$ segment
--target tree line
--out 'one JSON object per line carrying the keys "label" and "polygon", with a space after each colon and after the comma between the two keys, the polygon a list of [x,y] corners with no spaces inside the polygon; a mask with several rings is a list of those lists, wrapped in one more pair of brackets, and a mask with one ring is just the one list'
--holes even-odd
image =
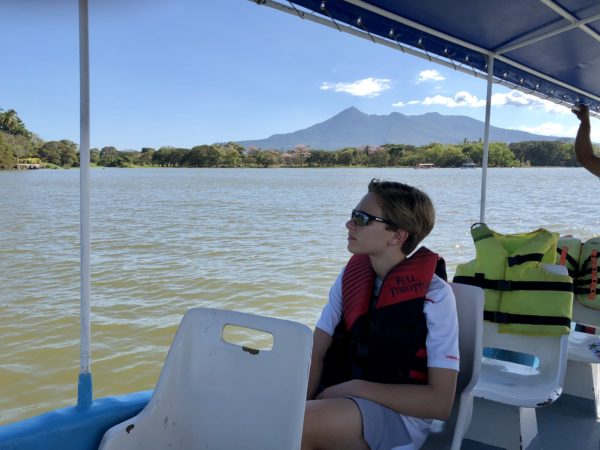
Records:
{"label": "tree line", "polygon": [[[149,166],[172,167],[412,167],[422,163],[430,163],[438,167],[460,167],[467,162],[481,166],[484,143],[464,141],[458,144],[444,144],[434,143],[423,146],[399,144],[388,144],[380,146],[347,147],[336,151],[318,150],[300,144],[290,151],[266,150],[255,148],[246,148],[234,142],[196,146],[189,149],[176,147],[144,148],[140,151],[120,150],[113,146],[90,149],[90,160],[93,165],[108,167],[138,167]],[[19,163],[38,163],[45,167],[77,167],[79,163],[78,145],[69,140],[51,141],[45,142],[27,129],[14,110],[0,112],[0,169],[12,169]],[[494,167],[552,166],[577,166],[573,143],[569,141],[527,141],[509,144],[497,142],[490,143],[488,165]]]}

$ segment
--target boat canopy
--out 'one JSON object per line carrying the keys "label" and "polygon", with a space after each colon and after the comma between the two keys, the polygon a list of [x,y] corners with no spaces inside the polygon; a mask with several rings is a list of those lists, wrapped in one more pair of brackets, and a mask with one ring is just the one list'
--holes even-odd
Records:
{"label": "boat canopy", "polygon": [[600,115],[600,4],[599,0],[455,0],[448,2],[437,0],[295,0],[251,0],[256,2],[366,38],[387,46],[428,59],[483,78],[487,77],[488,63],[493,60],[493,81],[568,106],[585,102],[593,115]]}

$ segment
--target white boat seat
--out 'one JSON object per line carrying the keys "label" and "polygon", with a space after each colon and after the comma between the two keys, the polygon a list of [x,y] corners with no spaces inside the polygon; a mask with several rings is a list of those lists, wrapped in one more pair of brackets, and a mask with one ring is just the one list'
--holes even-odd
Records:
{"label": "white boat seat", "polygon": [[568,348],[568,356],[569,360],[573,361],[596,364],[600,363],[600,336],[582,332],[573,331],[569,337]]}
{"label": "white boat seat", "polygon": [[600,311],[585,307],[574,299],[573,310],[573,322],[579,324],[596,328],[596,335],[572,330],[569,336],[567,370],[564,389],[564,393],[593,400],[596,417],[600,418],[600,353],[596,353],[594,349],[600,342]]}
{"label": "white boat seat", "polygon": [[458,377],[456,394],[452,412],[450,418],[445,422],[439,431],[432,431],[424,445],[422,450],[445,449],[459,450],[466,431],[471,421],[473,402],[473,391],[478,381],[481,367],[483,315],[484,296],[481,288],[472,286],[452,283],[451,285],[455,295],[459,329],[460,371]]}
{"label": "white boat seat", "polygon": [[[538,435],[535,408],[548,406],[562,394],[567,362],[568,335],[556,336],[533,336],[499,333],[497,324],[485,321],[483,328],[483,347],[488,348],[501,349],[535,356],[540,363],[534,367],[486,357],[482,358],[481,374],[474,392],[477,413],[467,435],[469,439],[504,448],[511,449],[527,448]],[[547,269],[557,273],[567,274],[564,266],[546,265]],[[492,426],[499,420],[503,422],[503,427]]]}
{"label": "white boat seat", "polygon": [[[189,310],[183,318],[172,343],[155,390],[147,406],[136,416],[108,430],[101,441],[100,450],[142,449],[147,450],[195,449],[228,450],[242,448],[273,450],[298,449],[300,445],[312,344],[312,333],[308,327],[294,322],[229,311],[197,308]],[[273,339],[271,350],[258,351],[226,341],[222,332],[227,325],[252,329],[271,334]]]}
{"label": "white boat seat", "polygon": [[497,325],[489,322],[484,322],[484,346],[527,353],[536,356],[539,360],[539,364],[536,368],[512,362],[489,358],[482,358],[482,368],[479,382],[475,389],[475,396],[498,402],[516,406],[532,408],[549,405],[561,395],[565,372],[568,341],[568,336],[528,336],[497,333]]}

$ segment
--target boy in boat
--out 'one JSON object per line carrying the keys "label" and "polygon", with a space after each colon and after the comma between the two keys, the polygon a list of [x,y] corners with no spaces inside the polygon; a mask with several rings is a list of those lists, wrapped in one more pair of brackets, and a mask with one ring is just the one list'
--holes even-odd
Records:
{"label": "boy in boat", "polygon": [[590,135],[591,129],[588,107],[584,104],[580,104],[573,108],[572,111],[580,121],[580,125],[577,134],[575,142],[575,150],[577,159],[580,164],[590,172],[600,178],[600,158],[594,155],[593,148]]}
{"label": "boy in boat", "polygon": [[432,419],[446,420],[452,408],[459,366],[458,343],[458,327],[454,295],[450,287],[435,271],[441,258],[424,247],[414,250],[433,228],[435,214],[432,202],[426,194],[415,188],[401,183],[373,179],[368,186],[368,192],[359,202],[346,225],[348,232],[348,249],[353,255],[331,289],[329,299],[315,328],[302,443],[302,449],[369,449],[373,450],[418,449],[426,439]]}

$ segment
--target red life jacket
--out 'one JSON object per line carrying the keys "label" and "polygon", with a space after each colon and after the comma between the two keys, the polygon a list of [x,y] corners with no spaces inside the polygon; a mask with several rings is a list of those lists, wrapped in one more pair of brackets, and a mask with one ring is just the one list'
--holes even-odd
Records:
{"label": "red life jacket", "polygon": [[423,309],[426,294],[437,267],[443,267],[443,258],[422,246],[417,252],[394,267],[384,278],[378,297],[372,294],[376,277],[368,255],[353,255],[345,268],[342,283],[342,319],[334,331],[332,343],[325,356],[321,384],[326,387],[357,378],[376,382],[394,384],[427,384],[426,321]]}

